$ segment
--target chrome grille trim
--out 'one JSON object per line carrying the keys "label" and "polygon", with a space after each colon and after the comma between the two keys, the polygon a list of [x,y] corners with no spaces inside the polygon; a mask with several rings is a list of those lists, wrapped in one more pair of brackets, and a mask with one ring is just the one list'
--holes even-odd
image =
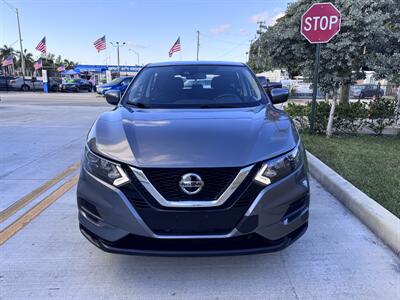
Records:
{"label": "chrome grille trim", "polygon": [[220,206],[225,203],[245,179],[255,165],[252,165],[241,169],[226,190],[222,193],[218,199],[210,201],[169,201],[162,196],[158,191],[151,183],[143,171],[134,167],[130,167],[132,171],[138,180],[154,198],[159,204],[165,207],[215,207]]}

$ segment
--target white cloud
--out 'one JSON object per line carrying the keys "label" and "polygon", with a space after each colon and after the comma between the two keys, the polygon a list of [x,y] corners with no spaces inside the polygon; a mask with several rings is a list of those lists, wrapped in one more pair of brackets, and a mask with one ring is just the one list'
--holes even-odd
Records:
{"label": "white cloud", "polygon": [[250,33],[247,29],[241,28],[239,31],[239,35],[242,36],[246,36],[250,34]]}
{"label": "white cloud", "polygon": [[271,26],[275,24],[277,19],[278,19],[283,16],[284,16],[285,13],[281,11],[282,12],[275,12],[275,14],[271,15],[268,11],[264,11],[250,16],[249,21],[252,23],[256,23],[259,21],[265,21],[267,26]]}
{"label": "white cloud", "polygon": [[226,23],[225,23],[211,29],[210,30],[211,33],[215,35],[218,35],[224,33],[228,30],[230,29],[231,25],[232,24]]}

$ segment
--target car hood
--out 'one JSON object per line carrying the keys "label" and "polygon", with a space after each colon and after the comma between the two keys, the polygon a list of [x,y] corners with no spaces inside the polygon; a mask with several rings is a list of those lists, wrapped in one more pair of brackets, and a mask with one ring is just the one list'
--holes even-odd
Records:
{"label": "car hood", "polygon": [[88,136],[88,144],[92,150],[114,160],[120,161],[138,167],[235,167],[248,165],[271,158],[291,150],[297,143],[299,138],[297,132],[288,116],[282,111],[269,106],[260,106],[255,108],[225,109],[140,109],[131,110],[124,107],[119,107],[112,111],[103,113],[95,123]]}

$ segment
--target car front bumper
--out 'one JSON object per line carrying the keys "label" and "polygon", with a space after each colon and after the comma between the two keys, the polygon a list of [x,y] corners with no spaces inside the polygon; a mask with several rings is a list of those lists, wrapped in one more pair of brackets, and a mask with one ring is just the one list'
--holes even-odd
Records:
{"label": "car front bumper", "polygon": [[202,256],[252,254],[278,251],[287,247],[300,237],[307,230],[309,210],[309,185],[304,165],[292,174],[262,189],[236,225],[231,231],[222,234],[164,235],[157,234],[149,228],[127,196],[119,189],[104,182],[82,169],[77,191],[80,229],[83,235],[95,245],[106,252],[141,255],[174,256]]}

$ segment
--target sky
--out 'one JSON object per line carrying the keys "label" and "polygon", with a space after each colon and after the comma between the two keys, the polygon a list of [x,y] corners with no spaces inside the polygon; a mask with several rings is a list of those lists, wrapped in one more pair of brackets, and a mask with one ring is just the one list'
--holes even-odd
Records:
{"label": "sky", "polygon": [[[49,52],[83,64],[106,64],[117,64],[116,50],[109,42],[126,42],[126,46],[120,49],[120,64],[136,65],[138,60],[137,56],[131,49],[139,53],[140,64],[173,60],[196,60],[196,31],[200,30],[200,44],[199,59],[207,60],[245,61],[250,42],[255,36],[258,20],[265,20],[268,26],[273,24],[278,17],[282,16],[290,0],[185,0],[128,0],[124,1],[90,0],[4,0],[19,9],[23,46],[37,58],[41,54],[34,49],[37,43],[46,35],[48,53]],[[17,24],[15,11],[0,0],[0,43],[19,49]],[[93,45],[94,40],[106,34],[107,50],[97,53]],[[182,51],[174,54],[172,58],[168,58],[168,51],[179,35],[181,39]]]}

